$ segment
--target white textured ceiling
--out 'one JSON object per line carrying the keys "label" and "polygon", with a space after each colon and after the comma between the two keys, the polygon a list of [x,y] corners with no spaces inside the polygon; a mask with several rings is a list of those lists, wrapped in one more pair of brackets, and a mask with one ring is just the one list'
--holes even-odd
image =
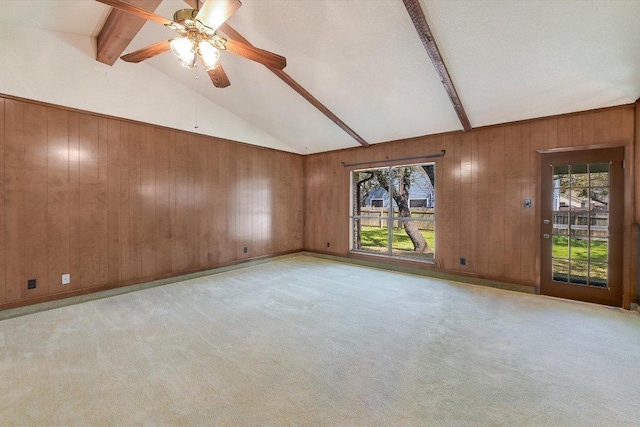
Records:
{"label": "white textured ceiling", "polygon": [[[224,89],[214,89],[206,75],[181,68],[169,52],[138,65],[118,61],[112,68],[94,61],[95,41],[91,44],[110,8],[90,0],[1,0],[0,5],[0,46],[25,57],[16,61],[3,55],[0,71],[0,92],[7,93],[305,154],[355,146],[359,144],[264,67],[224,52],[221,59],[232,85]],[[473,127],[634,102],[640,95],[640,1],[420,1]],[[288,63],[285,71],[368,142],[372,143],[462,129],[448,97],[420,41],[401,0],[246,0],[228,22],[254,45],[285,56]],[[171,37],[172,31],[149,21],[125,52]],[[185,6],[182,0],[164,0],[156,12],[170,19],[174,11]],[[200,128],[194,129],[196,103]],[[37,55],[38,69],[30,67]]]}

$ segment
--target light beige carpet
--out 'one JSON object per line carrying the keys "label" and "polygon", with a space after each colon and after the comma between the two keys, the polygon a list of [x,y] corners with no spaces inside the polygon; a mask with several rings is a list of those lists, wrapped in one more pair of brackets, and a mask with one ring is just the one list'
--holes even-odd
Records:
{"label": "light beige carpet", "polygon": [[500,425],[557,425],[561,426],[640,425],[640,316],[622,310],[366,268],[304,256],[298,257],[16,318],[0,321],[0,425]]}

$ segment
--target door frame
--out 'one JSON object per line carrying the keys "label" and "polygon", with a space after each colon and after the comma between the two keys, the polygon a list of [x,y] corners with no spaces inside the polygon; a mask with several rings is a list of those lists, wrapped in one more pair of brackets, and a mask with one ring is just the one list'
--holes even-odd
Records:
{"label": "door frame", "polygon": [[[539,150],[539,165],[538,194],[540,202],[537,212],[537,220],[539,260],[538,293],[546,295],[621,307],[625,303],[627,274],[629,267],[625,261],[627,249],[627,239],[626,224],[628,220],[627,209],[628,204],[626,199],[628,195],[627,175],[629,171],[625,170],[624,163],[627,148],[621,145],[611,146],[574,147],[566,149]],[[545,266],[550,268],[552,244],[544,244],[543,233],[552,234],[553,224],[543,225],[543,213],[552,209],[552,198],[542,198],[546,188],[551,186],[551,174],[548,170],[551,164],[566,164],[577,163],[574,159],[579,154],[581,158],[580,163],[593,163],[606,160],[619,163],[621,167],[618,171],[610,176],[610,187],[618,189],[617,194],[611,193],[611,216],[619,216],[619,222],[610,226],[611,239],[614,244],[610,244],[610,264],[608,281],[610,285],[608,289],[598,288],[544,280],[542,276],[551,270],[545,271]]]}

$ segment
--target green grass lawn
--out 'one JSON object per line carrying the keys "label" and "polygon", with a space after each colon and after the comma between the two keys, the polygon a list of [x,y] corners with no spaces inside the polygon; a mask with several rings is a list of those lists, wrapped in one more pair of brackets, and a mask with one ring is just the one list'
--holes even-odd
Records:
{"label": "green grass lawn", "polygon": [[[589,259],[589,241],[586,239],[580,239],[572,238],[569,245],[569,241],[568,237],[562,236],[553,236],[553,267],[555,280],[559,280],[564,281],[568,280],[575,283],[585,283],[588,275],[590,278],[590,283],[596,286],[605,286],[607,279],[607,264],[606,266],[608,248],[607,247],[607,241],[591,240],[591,253]],[[568,278],[569,268],[571,264],[571,279]],[[571,252],[571,262],[567,261]],[[590,259],[591,263],[586,262]],[[586,271],[590,268],[590,272]]]}
{"label": "green grass lawn", "polygon": [[[361,233],[361,248],[376,249],[383,251],[387,251],[388,233],[387,228],[381,228],[373,226],[362,226]],[[393,249],[401,251],[413,252],[414,248],[410,239],[404,230],[405,229],[393,229]],[[432,250],[435,250],[435,238],[434,231],[422,230],[421,232]]]}
{"label": "green grass lawn", "polygon": [[[587,239],[571,239],[571,246],[569,250],[568,238],[564,236],[553,236],[553,242],[554,272],[567,275],[569,266],[568,259],[571,251],[571,270],[572,280],[586,279],[588,273],[589,243]],[[606,283],[607,273],[607,242],[591,240],[591,277],[594,282]],[[373,226],[362,226],[361,233],[361,248],[379,252],[387,252],[388,232],[387,228],[381,228]],[[409,255],[432,256],[432,254],[414,254],[413,249],[413,244],[404,229],[393,229],[393,251],[405,253]],[[421,231],[432,250],[435,250],[435,231],[423,230]]]}
{"label": "green grass lawn", "polygon": [[[587,260],[589,257],[588,239],[571,238],[571,248],[569,249],[568,238],[564,236],[553,236],[553,258],[568,258],[569,251],[571,252],[571,259],[576,260]],[[607,241],[599,241],[591,240],[591,261],[606,262],[607,260]]]}

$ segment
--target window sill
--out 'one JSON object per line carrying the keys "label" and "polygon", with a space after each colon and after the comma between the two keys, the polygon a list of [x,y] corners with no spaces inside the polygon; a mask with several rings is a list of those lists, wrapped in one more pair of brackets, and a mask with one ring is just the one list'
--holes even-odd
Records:
{"label": "window sill", "polygon": [[435,265],[435,258],[419,258],[414,256],[410,256],[392,255],[380,253],[358,250],[351,249],[348,253],[360,256],[361,255],[368,256],[381,259],[393,261],[412,262],[418,263],[422,264]]}

